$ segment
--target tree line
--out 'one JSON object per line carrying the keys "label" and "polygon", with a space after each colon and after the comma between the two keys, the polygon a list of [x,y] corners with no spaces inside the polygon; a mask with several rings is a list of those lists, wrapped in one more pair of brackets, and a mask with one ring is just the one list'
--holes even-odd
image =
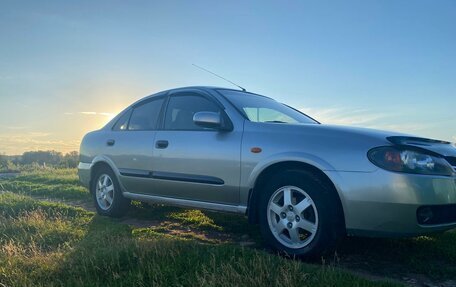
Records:
{"label": "tree line", "polygon": [[73,151],[68,153],[64,153],[51,150],[52,151],[31,151],[25,152],[19,156],[9,156],[0,154],[0,171],[16,171],[22,169],[20,168],[26,166],[47,167],[58,167],[73,168],[77,167],[79,160],[79,155],[77,151]]}

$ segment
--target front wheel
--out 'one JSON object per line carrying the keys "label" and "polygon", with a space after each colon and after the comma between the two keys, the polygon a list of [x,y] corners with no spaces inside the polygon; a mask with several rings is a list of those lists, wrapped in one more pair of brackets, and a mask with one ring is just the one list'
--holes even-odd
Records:
{"label": "front wheel", "polygon": [[102,167],[95,172],[94,180],[92,181],[91,190],[97,212],[101,215],[115,217],[119,217],[125,214],[130,204],[130,200],[123,197],[121,189],[119,184],[115,175],[111,169],[106,167]]}
{"label": "front wheel", "polygon": [[340,221],[336,216],[340,216],[334,195],[330,189],[315,178],[312,174],[301,171],[285,171],[273,177],[266,185],[262,192],[260,200],[260,225],[263,236],[272,247],[289,255],[304,257],[313,257],[318,256],[334,248],[340,236],[340,226],[337,226]]}

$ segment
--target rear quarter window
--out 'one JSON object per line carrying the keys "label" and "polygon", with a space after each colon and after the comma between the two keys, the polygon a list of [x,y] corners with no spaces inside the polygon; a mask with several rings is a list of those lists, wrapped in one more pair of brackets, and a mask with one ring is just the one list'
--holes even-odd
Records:
{"label": "rear quarter window", "polygon": [[122,131],[127,129],[131,113],[131,110],[128,110],[119,118],[115,124],[112,129],[114,131]]}
{"label": "rear quarter window", "polygon": [[131,115],[128,126],[128,130],[154,130],[157,128],[157,124],[159,116],[164,99],[160,98],[161,99],[156,99],[149,101],[134,108]]}

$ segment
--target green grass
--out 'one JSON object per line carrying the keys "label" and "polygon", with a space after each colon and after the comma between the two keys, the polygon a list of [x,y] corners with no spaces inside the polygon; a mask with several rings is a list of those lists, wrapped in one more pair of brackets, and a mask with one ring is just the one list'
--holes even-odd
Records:
{"label": "green grass", "polygon": [[[368,279],[373,275],[400,280],[415,273],[437,283],[456,278],[456,232],[408,239],[381,239],[347,238],[338,250],[336,255],[325,258],[325,265],[321,261],[309,263],[283,258],[269,251],[263,243],[257,226],[249,225],[243,216],[157,205],[150,206],[135,201],[126,217],[117,220],[100,217],[91,212],[70,206],[79,201],[90,202],[90,195],[78,182],[75,169],[50,169],[22,173],[19,177],[0,181],[0,189],[12,191],[0,195],[0,282],[9,286],[126,286],[169,285],[192,286],[273,285],[298,286],[391,286],[387,283],[371,282],[343,271],[340,267],[365,274]],[[63,203],[51,203],[44,200],[59,200]]]}
{"label": "green grass", "polygon": [[136,229],[108,218],[102,218],[90,212],[62,204],[39,201],[23,196],[10,193],[0,194],[0,231],[1,236],[0,261],[0,282],[8,286],[251,286],[393,286],[392,284],[367,281],[331,266],[317,266],[283,258],[266,252],[227,244],[201,244],[191,240],[183,240],[177,237],[147,236],[136,233]]}
{"label": "green grass", "polygon": [[81,200],[90,201],[90,195],[84,187],[80,186],[75,169],[57,169],[51,168],[49,169],[38,169],[34,171],[27,171],[22,173],[17,177],[0,181],[0,190],[26,195],[61,200]]}
{"label": "green grass", "polygon": [[383,239],[349,238],[340,248],[339,253],[342,263],[350,267],[361,268],[365,270],[383,275],[394,275],[399,276],[410,273],[415,274],[423,274],[435,280],[456,279],[456,231],[454,230],[441,234],[405,239]]}
{"label": "green grass", "polygon": [[172,235],[183,238],[192,238],[199,241],[217,243],[249,242],[258,247],[262,245],[262,242],[258,226],[253,226],[248,224],[245,216],[198,210],[193,210],[161,205],[151,205],[153,206],[143,205],[133,201],[133,205],[128,214],[128,218],[135,220],[150,220],[159,224],[142,229],[141,233],[146,233],[168,235]]}
{"label": "green grass", "polygon": [[49,184],[62,184],[75,185],[79,185],[79,179],[77,175],[77,169],[71,169],[47,168],[45,169],[39,169],[22,173],[19,178],[25,181],[42,183]]}

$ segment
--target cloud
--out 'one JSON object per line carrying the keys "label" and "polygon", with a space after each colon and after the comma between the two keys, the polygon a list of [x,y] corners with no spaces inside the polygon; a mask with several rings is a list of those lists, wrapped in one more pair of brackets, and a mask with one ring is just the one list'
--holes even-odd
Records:
{"label": "cloud", "polygon": [[96,113],[99,115],[111,117],[115,115],[112,113]]}
{"label": "cloud", "polygon": [[99,112],[87,111],[84,111],[80,112],[75,112],[77,113],[71,112],[65,112],[64,115],[71,116],[77,114],[92,116],[101,116],[112,117],[116,114],[112,113],[106,112]]}
{"label": "cloud", "polygon": [[435,124],[415,123],[402,123],[392,124],[380,122],[376,124],[368,127],[394,131],[411,133],[414,132],[421,132],[426,130],[430,130],[434,128],[435,128]]}
{"label": "cloud", "polygon": [[90,116],[100,116],[108,118],[108,120],[112,119],[115,115],[114,113],[104,112],[100,112],[84,111],[85,112],[80,112],[78,113],[83,115]]}
{"label": "cloud", "polygon": [[24,126],[23,126],[7,126],[6,129],[13,130],[23,130],[28,128]]}
{"label": "cloud", "polygon": [[51,135],[51,133],[41,132],[29,132],[25,135],[32,138],[39,137],[46,137]]}
{"label": "cloud", "polygon": [[316,119],[321,122],[326,124],[349,125],[361,125],[366,126],[375,125],[379,120],[387,118],[389,115],[385,114],[376,113],[372,111],[365,109],[336,108],[301,108],[300,111]]}
{"label": "cloud", "polygon": [[104,123],[114,118],[116,114],[115,113],[105,112],[86,111],[82,111],[80,112],[64,112],[63,115],[67,117],[77,117],[75,116],[84,117],[97,117],[97,122]]}
{"label": "cloud", "polygon": [[26,133],[18,133],[10,135],[0,135],[0,153],[11,154],[21,154],[25,151],[42,150],[55,150],[65,152],[73,151],[79,149],[80,141],[72,140],[74,141],[63,140],[59,140],[49,137],[53,134],[42,132],[28,132]]}
{"label": "cloud", "polygon": [[409,133],[421,132],[435,128],[436,123],[411,122],[404,119],[402,115],[390,112],[388,113],[381,113],[368,109],[340,108],[302,108],[299,110],[325,124],[343,125],[364,127],[378,129]]}

